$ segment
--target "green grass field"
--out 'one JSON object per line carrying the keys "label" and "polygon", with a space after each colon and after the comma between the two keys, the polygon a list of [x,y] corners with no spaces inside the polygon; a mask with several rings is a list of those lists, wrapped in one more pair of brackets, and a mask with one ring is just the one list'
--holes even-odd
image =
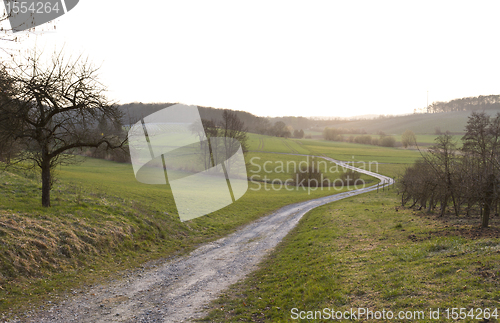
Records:
{"label": "green grass field", "polygon": [[[83,163],[59,168],[56,172],[57,179],[52,189],[52,208],[43,208],[40,204],[41,184],[34,174],[4,172],[0,173],[0,268],[0,311],[22,311],[28,303],[35,304],[72,288],[102,280],[115,274],[120,270],[137,266],[148,260],[186,253],[202,243],[214,240],[232,232],[239,227],[288,204],[337,193],[347,189],[339,187],[303,188],[253,181],[249,181],[249,189],[243,197],[231,205],[205,216],[183,223],[179,221],[172,193],[168,185],[147,185],[136,182],[131,165],[87,158]],[[247,158],[260,157],[249,166],[249,176],[255,169],[251,166],[264,169],[264,163],[292,162],[297,164],[306,157],[263,153],[251,153]],[[270,167],[268,172],[260,172],[272,179],[287,179],[292,175]],[[362,175],[368,185],[376,183],[375,179]]]}
{"label": "green grass field", "polygon": [[[249,181],[249,190],[240,200],[211,214],[183,223],[179,221],[172,193],[168,185],[145,185],[136,181],[131,165],[87,158],[84,163],[58,168],[52,192],[52,207],[48,209],[40,206],[41,185],[37,176],[18,172],[0,172],[0,307],[0,311],[8,316],[67,292],[72,288],[98,283],[117,276],[120,270],[136,267],[149,260],[184,254],[203,243],[223,237],[244,225],[285,205],[340,192],[338,187],[310,189],[253,181]],[[232,322],[249,317],[259,320],[281,319],[286,306],[309,304],[311,297],[315,296],[317,304],[337,304],[337,299],[344,299],[350,294],[344,290],[334,290],[335,285],[323,291],[317,285],[323,280],[330,285],[337,263],[329,262],[331,268],[315,267],[310,257],[319,264],[322,249],[326,260],[348,258],[351,251],[368,249],[364,236],[374,240],[381,234],[388,239],[378,241],[378,247],[388,246],[380,255],[389,257],[387,264],[378,263],[359,272],[360,278],[380,270],[378,278],[384,283],[392,273],[386,269],[391,263],[402,271],[421,267],[416,263],[399,263],[397,239],[401,240],[402,251],[411,246],[404,238],[411,229],[424,235],[438,227],[433,220],[422,217],[414,217],[411,211],[393,211],[397,198],[394,194],[380,193],[339,202],[308,213],[294,232],[278,249],[256,274],[266,291],[258,289],[248,281],[238,285],[228,297],[218,301],[231,311],[210,314],[211,319],[222,322],[227,315]],[[293,168],[285,169],[288,164],[293,165],[305,161],[306,157],[287,154],[303,154],[322,155],[354,163],[358,166],[395,177],[420,156],[417,151],[306,139],[296,140],[250,134],[250,151],[246,157],[249,177],[256,174],[260,180],[265,176],[283,181],[293,176]],[[296,241],[293,260],[312,267],[307,276],[302,276],[303,271],[292,266],[287,257],[289,241]],[[273,299],[281,309],[274,313],[273,307],[262,302],[277,285],[289,294],[276,294]],[[290,281],[281,276],[274,277],[266,271],[270,262],[285,268],[280,273],[290,272]],[[386,295],[385,286],[376,286],[372,283],[365,286],[364,291],[373,288],[375,295]],[[250,307],[237,302],[242,292],[249,297]],[[316,277],[311,271],[318,269],[324,270],[326,278]],[[370,300],[375,304],[386,305],[385,298],[376,297]],[[304,295],[304,303],[296,302],[292,295]],[[363,175],[363,179],[372,184],[377,183],[375,179]],[[339,174],[328,172],[329,179],[336,178]],[[354,282],[354,272],[344,278]],[[434,276],[421,276],[434,283]],[[264,314],[263,318],[255,314],[257,309]],[[370,264],[372,260],[367,254],[364,259]],[[410,253],[420,252],[416,246]],[[287,282],[286,286],[279,283],[280,279]],[[460,256],[451,261],[462,261]],[[469,246],[469,240],[460,244]],[[425,255],[415,261],[427,259]],[[269,154],[273,151],[286,154]]]}
{"label": "green grass field", "polygon": [[319,140],[308,140],[304,139],[300,141],[305,149],[308,149],[312,154],[319,155],[323,155],[344,161],[361,161],[367,163],[381,163],[408,164],[413,162],[420,157],[420,153],[415,151],[402,149],[349,143],[343,142],[338,142]]}
{"label": "green grass field", "polygon": [[[416,136],[417,140],[417,144],[420,146],[429,146],[435,144],[435,140],[438,136],[439,135],[425,134],[417,134]],[[457,147],[461,147],[461,139],[464,135],[453,135],[453,140],[457,143]],[[396,135],[395,137],[398,142],[401,142],[401,135]]]}
{"label": "green grass field", "polygon": [[[435,144],[435,140],[438,136],[439,135],[431,134],[417,134],[416,137],[418,146],[425,147]],[[396,141],[396,146],[401,147],[401,139],[402,135],[400,134],[388,134],[394,137]],[[461,147],[461,139],[464,135],[452,135],[453,139],[457,144],[457,147]],[[347,134],[342,136],[346,139],[352,136],[354,137],[361,136],[361,134],[355,134],[351,135],[349,134]],[[379,135],[375,134],[371,134],[372,138],[379,138]],[[411,148],[415,149],[414,145]]]}
{"label": "green grass field", "polygon": [[305,154],[309,154],[309,150],[306,149],[301,145],[299,140],[293,139],[288,139],[271,136],[262,135],[256,134],[249,134],[249,150],[254,151],[271,152],[288,153]]}
{"label": "green grass field", "polygon": [[418,151],[359,144],[310,139],[287,139],[261,135],[253,134],[249,134],[250,142],[250,151],[254,151],[271,152],[309,154],[320,156],[323,155],[344,161],[361,161],[366,163],[375,162],[381,163],[408,164],[412,163],[421,156]]}
{"label": "green grass field", "polygon": [[[379,321],[416,321],[420,322],[453,321],[444,317],[446,308],[463,308],[476,317],[480,309],[489,308],[492,314],[495,308],[500,318],[500,257],[499,218],[495,220],[495,229],[479,230],[479,219],[468,221],[452,219],[453,225],[432,215],[398,207],[396,192],[392,191],[375,192],[323,206],[306,214],[294,229],[261,265],[259,269],[245,280],[234,285],[216,301],[212,302],[209,315],[201,321],[214,322],[327,322],[329,317],[307,319],[308,311],[348,311],[352,308],[367,308],[372,311],[390,310],[396,315],[401,311],[419,315],[422,310],[425,315],[408,320],[395,318]],[[430,320],[429,308],[441,310],[440,320]],[[372,321],[376,319],[356,318],[351,320]],[[466,322],[478,321],[466,316]],[[499,322],[490,316],[488,322]],[[291,320],[301,315],[303,310],[302,319]]]}

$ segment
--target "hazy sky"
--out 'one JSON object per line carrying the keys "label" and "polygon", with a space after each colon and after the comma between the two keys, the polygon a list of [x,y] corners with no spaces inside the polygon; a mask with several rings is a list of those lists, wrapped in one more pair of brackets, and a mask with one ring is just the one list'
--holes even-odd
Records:
{"label": "hazy sky", "polygon": [[[429,91],[429,103],[469,96],[500,94],[500,45],[498,41],[500,30],[500,2],[444,1],[233,1],[154,1],[113,1],[81,0],[77,7],[56,21],[57,31],[37,36],[36,45],[49,53],[64,46],[66,52],[87,55],[96,64],[101,66],[101,79],[109,88],[109,97],[121,103],[136,102],[174,102],[247,111],[261,116],[293,115],[316,116],[348,116],[366,114],[388,114],[411,113],[413,109],[425,107]],[[34,36],[21,44],[26,48],[33,47]]]}

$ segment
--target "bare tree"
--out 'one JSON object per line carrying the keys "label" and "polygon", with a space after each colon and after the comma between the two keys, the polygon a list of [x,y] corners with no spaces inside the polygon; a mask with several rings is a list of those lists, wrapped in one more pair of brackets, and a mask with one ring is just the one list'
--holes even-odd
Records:
{"label": "bare tree", "polygon": [[498,185],[500,146],[500,113],[493,118],[484,113],[473,113],[469,118],[466,128],[466,133],[462,140],[464,143],[462,150],[466,156],[477,161],[474,165],[478,168],[470,170],[476,174],[478,184],[474,186],[480,191],[480,202],[483,208],[482,219],[482,227],[488,227],[489,223],[489,216],[494,202],[498,197],[498,193],[495,189]]}
{"label": "bare tree", "polygon": [[411,207],[413,207],[419,202],[420,207],[424,207],[428,204],[427,212],[430,212],[439,198],[439,192],[438,188],[440,184],[435,175],[432,167],[428,162],[423,159],[419,159],[411,166],[406,169],[404,175],[397,182],[398,187],[401,194],[401,204],[402,206],[411,201]]}
{"label": "bare tree", "polygon": [[[98,69],[82,58],[73,59],[65,59],[62,53],[54,54],[49,64],[43,65],[39,56],[30,57],[22,64],[17,64],[9,69],[8,82],[0,84],[0,93],[9,90],[11,95],[0,104],[0,141],[14,142],[22,149],[14,158],[9,161],[8,166],[22,164],[41,170],[42,188],[42,206],[50,207],[50,194],[55,167],[74,161],[74,157],[71,153],[79,149],[105,147],[112,149],[123,147],[125,140],[120,139],[122,113],[119,109],[105,97],[105,88],[99,81],[97,75]],[[109,123],[109,127],[102,126]]]}
{"label": "bare tree", "polygon": [[456,172],[455,168],[457,167],[457,160],[455,154],[456,148],[456,144],[453,140],[452,134],[447,133],[439,135],[436,139],[436,144],[435,144],[429,148],[429,154],[423,156],[424,158],[434,171],[434,175],[435,175],[441,188],[441,216],[444,215],[450,196],[453,202],[456,217],[459,215],[459,208],[456,197],[457,197],[455,181],[454,182]]}
{"label": "bare tree", "polygon": [[[237,140],[241,145],[243,151],[245,154],[248,150],[248,145],[247,141],[248,139],[247,130],[244,124],[233,111],[224,110],[222,116],[222,120],[219,124],[219,136],[226,138],[232,138]],[[228,147],[227,142],[225,146],[232,150],[239,147]]]}
{"label": "bare tree", "polygon": [[[0,105],[6,105],[12,97],[13,93],[12,83],[5,67],[2,66],[0,69],[0,83],[2,87],[2,91],[0,91]],[[15,149],[13,141],[6,138],[4,140],[0,140],[0,161],[9,161],[11,158],[11,156]],[[8,120],[2,120],[0,117],[0,127],[13,126],[8,123]]]}
{"label": "bare tree", "polygon": [[439,135],[436,139],[436,144],[429,149],[429,153],[423,154],[424,160],[408,168],[399,183],[400,190],[402,194],[402,205],[413,199],[413,207],[419,201],[423,204],[430,199],[430,207],[434,206],[434,201],[441,201],[441,217],[444,213],[449,199],[452,199],[456,215],[459,215],[461,205],[466,205],[466,213],[468,217],[474,205],[479,206],[482,227],[488,227],[491,211],[498,212],[500,200],[499,184],[500,180],[500,113],[493,117],[483,113],[472,113],[469,117],[466,127],[466,134],[462,137],[463,146],[459,152],[449,133]]}
{"label": "bare tree", "polygon": [[[15,33],[11,27],[9,19],[13,17],[15,19],[15,15],[20,15],[23,13],[19,9],[16,14],[14,10],[16,9],[12,10],[13,4],[16,1],[9,0],[10,4],[11,12],[8,12],[6,9],[2,12],[0,12],[0,51],[7,55],[12,56],[19,50],[16,48],[16,44],[24,40],[31,34],[35,34],[44,33],[50,30],[56,29],[55,20],[51,21],[40,26],[31,28],[22,33]],[[26,15],[25,21],[33,21],[35,13],[28,10]],[[19,1],[17,1],[17,5],[19,5]]]}
{"label": "bare tree", "polygon": [[430,212],[438,200],[441,204],[441,211],[440,216],[444,216],[450,197],[453,203],[455,213],[458,217],[460,204],[458,187],[461,179],[458,172],[460,161],[455,153],[456,149],[456,144],[449,133],[438,135],[435,145],[431,146],[428,153],[422,153],[423,158],[407,169],[399,183],[399,187],[402,194],[402,206],[412,199],[412,207],[419,203],[421,208],[426,206],[429,202],[428,212]]}

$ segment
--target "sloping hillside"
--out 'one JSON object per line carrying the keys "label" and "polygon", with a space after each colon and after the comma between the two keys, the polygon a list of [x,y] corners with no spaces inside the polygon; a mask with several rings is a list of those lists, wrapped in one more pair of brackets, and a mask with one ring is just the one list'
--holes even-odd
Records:
{"label": "sloping hillside", "polygon": [[[463,133],[469,115],[473,112],[467,111],[458,111],[460,112],[437,113],[413,114],[412,115],[388,117],[368,120],[357,120],[346,122],[338,122],[332,121],[330,127],[349,129],[363,129],[368,133],[377,133],[379,130],[389,134],[402,134],[405,130],[409,129],[418,134],[434,134],[437,127],[443,132],[448,130],[453,133]],[[500,111],[500,110],[485,110],[484,112],[493,115]]]}

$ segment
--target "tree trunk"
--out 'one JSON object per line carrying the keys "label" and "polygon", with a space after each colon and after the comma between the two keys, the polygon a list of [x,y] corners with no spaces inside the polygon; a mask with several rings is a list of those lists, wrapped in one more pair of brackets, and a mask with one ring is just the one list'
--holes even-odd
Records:
{"label": "tree trunk", "polygon": [[50,162],[45,162],[45,160],[42,164],[42,206],[46,207],[50,207],[50,201],[51,181],[51,175]]}
{"label": "tree trunk", "polygon": [[484,211],[482,217],[482,227],[487,228],[489,224],[490,207],[490,203],[486,202],[484,205]]}
{"label": "tree trunk", "polygon": [[429,205],[427,211],[427,213],[431,213],[434,201],[434,199],[432,195],[431,197],[431,201],[430,199]]}
{"label": "tree trunk", "polygon": [[446,208],[448,204],[448,198],[450,197],[446,196],[445,196],[443,201],[441,201],[441,210],[440,217],[443,217],[446,211]]}
{"label": "tree trunk", "polygon": [[491,207],[494,197],[494,188],[495,182],[494,184],[495,179],[494,175],[490,174],[488,178],[487,186],[485,192],[485,196],[484,211],[482,217],[482,227],[486,228],[489,224],[489,219]]}
{"label": "tree trunk", "polygon": [[459,216],[460,206],[457,204],[454,194],[452,194],[452,199],[454,207],[455,213],[455,215],[458,217]]}

